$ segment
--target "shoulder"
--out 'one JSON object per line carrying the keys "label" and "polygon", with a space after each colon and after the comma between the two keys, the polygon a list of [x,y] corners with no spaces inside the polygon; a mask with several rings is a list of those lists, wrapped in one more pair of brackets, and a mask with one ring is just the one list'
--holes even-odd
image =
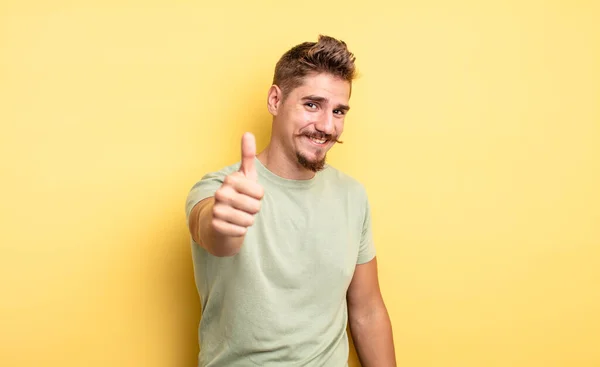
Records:
{"label": "shoulder", "polygon": [[199,179],[197,178],[195,183],[192,186],[189,192],[189,196],[194,197],[198,196],[203,197],[213,193],[217,188],[221,186],[225,179],[225,177],[239,169],[241,163],[239,160],[238,162],[219,168],[215,170],[204,173]]}
{"label": "shoulder", "polygon": [[367,194],[365,186],[361,181],[347,173],[342,171],[334,166],[327,165],[323,173],[324,173],[326,179],[333,184],[338,188],[347,191],[366,199]]}
{"label": "shoulder", "polygon": [[195,186],[199,185],[206,181],[218,181],[222,183],[226,176],[240,169],[241,161],[239,161],[234,163],[217,169],[206,173],[202,176],[198,182],[196,182]]}
{"label": "shoulder", "polygon": [[213,196],[215,192],[222,184],[226,176],[239,169],[241,162],[237,162],[221,168],[204,174],[199,180],[194,183],[188,193],[186,201],[186,214],[189,218],[191,211],[196,204],[206,198]]}

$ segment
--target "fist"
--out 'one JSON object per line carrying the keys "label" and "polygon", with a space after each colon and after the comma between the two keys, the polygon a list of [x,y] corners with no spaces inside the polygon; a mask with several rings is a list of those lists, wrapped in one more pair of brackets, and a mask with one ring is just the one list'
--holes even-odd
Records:
{"label": "fist", "polygon": [[264,195],[264,189],[258,182],[258,177],[255,166],[254,161],[256,153],[256,145],[254,135],[247,133],[242,136],[241,153],[241,164],[239,170],[225,177],[223,184],[215,193],[214,197],[215,201],[213,208],[213,218],[212,222],[213,230],[218,233],[225,236],[236,237],[244,236],[248,228],[254,224],[255,215],[260,211],[261,201]]}

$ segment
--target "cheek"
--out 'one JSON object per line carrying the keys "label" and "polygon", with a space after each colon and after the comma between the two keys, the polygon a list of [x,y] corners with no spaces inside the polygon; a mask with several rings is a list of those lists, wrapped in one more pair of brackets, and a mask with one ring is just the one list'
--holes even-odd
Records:
{"label": "cheek", "polygon": [[298,115],[305,124],[314,123],[318,118],[318,113],[314,112],[306,111],[304,110]]}
{"label": "cheek", "polygon": [[309,128],[309,126],[314,124],[317,120],[316,113],[307,111],[299,111],[299,113],[294,116],[294,124],[296,127],[296,129],[301,131],[307,128]]}

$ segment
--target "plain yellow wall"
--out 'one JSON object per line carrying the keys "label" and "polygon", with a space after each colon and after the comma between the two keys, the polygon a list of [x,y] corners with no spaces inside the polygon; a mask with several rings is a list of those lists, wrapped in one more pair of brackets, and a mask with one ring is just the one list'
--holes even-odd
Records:
{"label": "plain yellow wall", "polygon": [[266,145],[271,127],[265,99],[276,60],[291,46],[323,33],[344,39],[356,54],[361,77],[355,84],[344,139],[331,153],[328,161],[365,183],[372,205],[382,290],[392,317],[399,367],[592,367],[600,364],[600,7],[596,1],[454,1],[338,2],[230,1],[225,3],[192,1],[13,1],[0,4],[0,154],[1,158],[0,305],[0,366],[195,366],[196,329],[200,314],[184,217],[184,201],[190,187],[204,173],[239,160],[239,141],[243,131],[254,131],[260,149]]}

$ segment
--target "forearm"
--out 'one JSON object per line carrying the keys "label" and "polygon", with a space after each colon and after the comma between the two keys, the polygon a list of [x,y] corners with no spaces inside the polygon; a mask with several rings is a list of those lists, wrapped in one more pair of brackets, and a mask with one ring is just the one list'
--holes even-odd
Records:
{"label": "forearm", "polygon": [[386,307],[382,304],[362,314],[353,314],[350,312],[349,319],[350,329],[356,350],[362,366],[365,367],[396,367],[396,362],[391,323]]}
{"label": "forearm", "polygon": [[238,253],[244,240],[244,236],[225,236],[218,233],[214,230],[213,221],[213,214],[214,198],[208,198],[206,203],[201,203],[198,209],[198,221],[196,237],[198,240],[199,245],[206,249],[210,253],[215,256],[223,257],[226,256],[232,256]]}

